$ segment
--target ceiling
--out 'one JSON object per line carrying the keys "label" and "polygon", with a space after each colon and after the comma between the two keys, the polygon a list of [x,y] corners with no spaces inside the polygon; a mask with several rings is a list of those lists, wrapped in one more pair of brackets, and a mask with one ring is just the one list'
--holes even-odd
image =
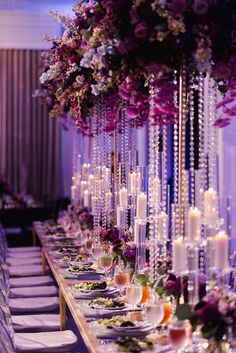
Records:
{"label": "ceiling", "polygon": [[0,0],[0,11],[35,11],[48,12],[49,9],[52,9],[61,11],[70,12],[72,8],[72,5],[77,1],[75,0]]}

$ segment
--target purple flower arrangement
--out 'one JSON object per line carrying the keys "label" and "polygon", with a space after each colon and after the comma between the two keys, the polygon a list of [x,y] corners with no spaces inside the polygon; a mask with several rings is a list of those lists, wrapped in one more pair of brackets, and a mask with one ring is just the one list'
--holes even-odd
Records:
{"label": "purple flower arrangement", "polygon": [[[221,91],[228,94],[222,103],[223,115],[215,124],[221,127],[228,123],[227,117],[235,116],[236,106],[228,105],[230,98],[235,98],[236,86],[236,6],[234,0],[115,0],[93,0],[79,3],[74,6],[74,19],[53,13],[54,17],[65,25],[66,30],[62,38],[54,39],[52,47],[48,54],[44,56],[44,71],[41,76],[42,92],[53,116],[63,116],[66,120],[66,113],[70,113],[79,129],[85,133],[89,133],[88,117],[91,110],[101,98],[106,101],[111,97],[117,103],[112,105],[108,115],[104,119],[103,130],[112,131],[119,121],[119,104],[121,99],[127,103],[126,112],[131,124],[141,127],[148,117],[155,124],[164,125],[177,121],[178,113],[174,97],[179,85],[173,84],[174,72],[178,72],[184,57],[188,73],[200,71],[213,77]],[[150,110],[149,82],[153,76],[154,101]]]}
{"label": "purple flower arrangement", "polygon": [[189,319],[192,325],[193,329],[196,329],[199,325],[201,328],[202,336],[206,339],[212,339],[217,342],[221,342],[223,338],[228,337],[231,331],[234,337],[236,337],[236,294],[232,292],[229,292],[221,290],[212,290],[206,294],[203,298],[193,309],[189,306],[185,304],[177,306],[177,315],[179,319]]}
{"label": "purple flower arrangement", "polygon": [[103,229],[102,228],[100,235],[101,242],[110,243],[112,247],[112,251],[114,255],[115,260],[122,259],[125,264],[134,269],[135,263],[136,251],[136,247],[134,244],[128,243],[124,239],[120,239],[119,236],[119,232],[118,228],[114,227],[113,227],[107,230]]}

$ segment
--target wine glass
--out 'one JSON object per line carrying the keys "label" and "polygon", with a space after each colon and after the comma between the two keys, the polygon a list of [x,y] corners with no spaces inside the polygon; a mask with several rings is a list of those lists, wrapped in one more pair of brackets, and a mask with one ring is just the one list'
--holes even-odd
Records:
{"label": "wine glass", "polygon": [[160,299],[156,301],[151,298],[145,305],[144,308],[144,312],[146,320],[147,321],[153,325],[153,332],[155,331],[156,325],[160,324],[164,317],[164,308],[163,301],[164,300]]}
{"label": "wine glass", "polygon": [[168,339],[172,349],[179,353],[183,352],[189,343],[190,337],[190,328],[187,320],[183,321],[181,321],[177,320],[172,322],[168,325],[167,336],[168,334]]}
{"label": "wine glass", "polygon": [[136,283],[129,283],[126,287],[126,299],[129,304],[132,304],[133,308],[134,311],[137,305],[137,304],[141,302],[143,294],[142,287],[140,284]]}
{"label": "wine glass", "polygon": [[85,249],[88,254],[91,254],[92,250],[92,246],[94,241],[93,240],[91,237],[87,237],[87,239],[85,241]]}
{"label": "wine glass", "polygon": [[166,325],[169,321],[171,317],[172,308],[171,307],[171,302],[170,298],[166,298],[168,297],[162,299],[163,301],[164,312],[164,316],[161,322],[162,325]]}
{"label": "wine glass", "polygon": [[124,289],[130,281],[130,274],[129,270],[125,267],[120,265],[118,265],[115,267],[114,276],[114,282],[115,286],[119,288],[120,292],[120,296],[122,293],[122,289]]}
{"label": "wine glass", "polygon": [[101,244],[97,241],[93,242],[91,250],[91,254],[92,256],[95,260],[99,260],[100,257],[102,253],[102,248]]}
{"label": "wine glass", "polygon": [[105,275],[107,278],[108,274],[108,273],[112,266],[113,261],[112,254],[110,252],[104,251],[103,251],[99,259],[99,263],[101,268],[105,271]]}

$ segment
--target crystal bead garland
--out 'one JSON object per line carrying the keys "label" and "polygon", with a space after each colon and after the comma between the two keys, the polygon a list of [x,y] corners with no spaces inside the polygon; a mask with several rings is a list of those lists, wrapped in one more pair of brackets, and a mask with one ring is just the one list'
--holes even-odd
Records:
{"label": "crystal bead garland", "polygon": [[[178,161],[179,157],[178,154],[179,144],[178,137],[179,131],[179,127],[177,123],[176,122],[173,126],[173,181],[174,185],[173,190],[173,199],[174,203],[172,206],[171,225],[171,229],[172,239],[173,239],[177,238],[178,234],[179,224],[179,220],[178,199]],[[175,102],[175,106],[178,106],[178,95],[177,90],[175,90],[174,97]],[[178,84],[177,77],[177,73],[175,70],[174,76],[174,80],[173,82],[176,87]]]}
{"label": "crystal bead garland", "polygon": [[[207,179],[207,167],[205,153],[205,128],[204,101],[204,78],[202,73],[199,73],[198,78],[198,111],[199,133],[199,169],[200,173],[199,178],[199,184],[200,188],[198,190],[198,195],[194,196],[199,199],[199,207],[202,212],[203,212],[203,200],[204,190],[206,189]],[[197,193],[197,189],[195,189],[196,191]]]}
{"label": "crystal bead garland", "polygon": [[183,63],[180,74],[179,81],[180,79],[179,102],[179,149],[178,172],[178,195],[179,217],[179,236],[182,237],[184,236],[184,219],[185,215],[184,208],[183,203],[184,205],[185,190],[186,184],[184,183],[185,161],[186,126],[187,101],[186,80],[186,73],[185,64]]}
{"label": "crystal bead garland", "polygon": [[[157,214],[155,204],[155,190],[154,178],[159,176],[158,171],[157,164],[159,157],[159,127],[153,125],[153,121],[149,118],[149,186],[148,195],[149,217],[149,243],[150,265],[150,277],[151,283],[155,283],[157,279],[157,263],[156,259],[158,258],[158,236],[157,231],[158,227],[157,218]],[[155,89],[152,84],[153,82],[151,78],[150,83],[149,91],[150,111],[150,116],[153,117],[153,113],[155,94]]]}
{"label": "crystal bead garland", "polygon": [[194,75],[192,74],[191,73],[190,78],[189,87],[190,85],[189,94],[189,111],[190,131],[190,137],[189,156],[189,160],[190,168],[189,172],[190,184],[190,204],[191,206],[195,206],[195,178],[194,161],[195,163],[194,154],[194,150],[195,146],[194,141],[194,91]]}
{"label": "crystal bead garland", "polygon": [[216,90],[214,86],[214,80],[209,78],[208,91],[209,102],[208,103],[208,149],[209,181],[209,187],[211,187],[215,189],[213,190],[217,190],[217,183],[216,179],[217,173],[217,147],[216,128],[214,127],[214,123],[217,115],[216,112]]}
{"label": "crystal bead garland", "polygon": [[92,200],[94,221],[93,219],[94,225],[94,229],[95,233],[99,231],[100,223],[100,209],[99,205],[100,193],[100,156],[99,135],[99,110],[100,108],[98,104],[94,106],[94,115],[93,136],[94,134],[93,143],[93,160],[95,184],[94,187],[94,195]]}

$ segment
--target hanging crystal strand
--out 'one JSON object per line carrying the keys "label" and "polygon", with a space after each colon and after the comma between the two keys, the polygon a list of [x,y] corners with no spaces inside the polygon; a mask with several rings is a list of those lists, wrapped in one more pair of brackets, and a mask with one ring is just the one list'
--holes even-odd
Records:
{"label": "hanging crystal strand", "polygon": [[163,129],[163,143],[162,162],[162,172],[161,170],[162,178],[162,209],[165,213],[166,212],[167,206],[167,126],[164,126]]}
{"label": "hanging crystal strand", "polygon": [[190,144],[189,151],[190,157],[189,155],[190,169],[190,176],[190,205],[193,206],[195,205],[195,180],[194,159],[194,146],[195,148],[194,139],[194,74],[190,74],[190,78],[189,103],[189,109],[190,129]]}
{"label": "hanging crystal strand", "polygon": [[[155,226],[154,215],[154,208],[153,195],[154,197],[153,188],[153,180],[155,176],[155,127],[153,126],[153,122],[149,118],[149,181],[148,185],[149,185],[148,195],[149,217],[149,242],[150,264],[150,280],[153,284],[156,280],[156,258],[155,260],[156,252]],[[155,91],[153,85],[153,79],[151,79],[150,84],[149,92],[150,98],[150,115],[152,116],[154,105]]]}
{"label": "hanging crystal strand", "polygon": [[125,131],[127,126],[126,121],[126,117],[124,111],[124,102],[122,102],[121,105],[121,145],[121,183],[122,187],[126,186],[126,166],[125,164],[127,160],[126,159],[126,136]]}
{"label": "hanging crystal strand", "polygon": [[208,149],[209,171],[209,187],[211,187],[217,190],[217,181],[216,183],[217,167],[216,161],[217,146],[216,129],[214,126],[215,119],[216,117],[216,90],[214,86],[214,82],[213,79],[209,79],[208,94],[209,100],[208,109]]}
{"label": "hanging crystal strand", "polygon": [[93,134],[94,138],[93,139],[93,158],[94,178],[94,194],[92,197],[92,211],[94,218],[93,216],[94,229],[98,228],[99,224],[99,218],[97,205],[98,193],[98,188],[97,181],[99,177],[98,172],[98,152],[99,148],[98,143],[98,109],[97,105],[95,105],[94,110],[94,115]]}
{"label": "hanging crystal strand", "polygon": [[[172,239],[178,237],[179,221],[178,200],[178,162],[179,158],[178,154],[179,144],[178,138],[179,132],[179,127],[177,123],[176,122],[173,126],[173,179],[174,183],[173,194],[173,199],[174,203],[172,207],[171,227],[172,231]],[[176,89],[174,95],[175,106],[178,106],[178,93]],[[178,84],[177,77],[177,73],[175,70],[174,75],[174,85],[177,86]]]}
{"label": "hanging crystal strand", "polygon": [[[162,176],[162,212],[160,216],[159,214],[159,224],[160,222],[159,229],[159,236],[161,240],[162,254],[162,258],[164,262],[167,261],[168,231],[168,219],[167,212],[167,196],[168,198],[167,192],[168,188],[167,187],[167,151],[168,147],[167,140],[167,126],[164,126],[162,130],[163,130],[163,141],[162,162],[162,168],[161,172]],[[167,218],[167,223],[166,221]]]}
{"label": "hanging crystal strand", "polygon": [[185,65],[184,62],[181,69],[180,77],[180,81],[179,104],[179,164],[178,181],[179,185],[178,192],[179,216],[179,236],[184,237],[184,206],[183,208],[184,200],[184,189],[185,185],[183,181],[183,176],[185,168],[185,154],[186,132],[186,123],[187,103],[186,80],[186,72]]}
{"label": "hanging crystal strand", "polygon": [[136,127],[132,127],[130,128],[131,136],[130,146],[131,156],[131,171],[136,171],[137,161],[137,129]]}
{"label": "hanging crystal strand", "polygon": [[198,110],[199,132],[199,166],[200,174],[199,178],[200,178],[199,182],[200,186],[199,193],[198,197],[200,202],[199,208],[203,213],[203,196],[205,188],[206,188],[207,180],[206,173],[207,175],[207,169],[205,153],[205,130],[204,132],[205,127],[204,106],[204,78],[202,73],[199,73],[198,80]]}

